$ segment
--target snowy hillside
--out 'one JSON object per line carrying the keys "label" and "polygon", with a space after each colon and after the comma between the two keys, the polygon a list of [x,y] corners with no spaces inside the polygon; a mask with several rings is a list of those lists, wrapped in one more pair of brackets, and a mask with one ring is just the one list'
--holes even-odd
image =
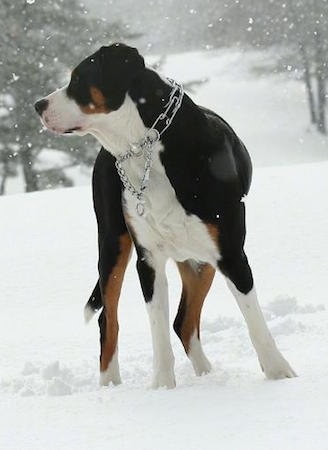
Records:
{"label": "snowy hillside", "polygon": [[[199,378],[195,376],[176,336],[172,333],[172,342],[176,360],[177,389],[149,391],[152,359],[150,330],[133,258],[127,272],[120,304],[120,362],[123,385],[101,389],[98,385],[99,328],[95,319],[86,327],[83,320],[83,307],[97,279],[96,224],[92,208],[91,186],[23,195],[0,197],[0,449],[13,450],[181,450],[241,450],[328,450],[328,307],[327,303],[328,243],[328,214],[326,204],[328,180],[327,142],[306,127],[308,122],[305,94],[300,82],[276,76],[256,78],[250,68],[259,63],[258,55],[218,52],[206,54],[194,53],[170,56],[161,71],[183,82],[209,80],[198,86],[192,97],[199,103],[213,108],[233,125],[248,147],[256,166],[251,191],[247,199],[248,231],[246,249],[254,272],[259,298],[279,347],[300,377],[291,380],[267,381],[262,375],[240,313],[221,276],[217,275],[204,308],[202,330],[204,349],[213,366],[212,374]],[[177,308],[181,286],[173,263],[168,263],[168,273],[172,322]]]}
{"label": "snowy hillside", "polygon": [[308,126],[309,118],[306,93],[303,84],[292,77],[287,78],[285,74],[280,75],[274,74],[270,75],[261,73],[264,69],[270,73],[269,69],[272,65],[272,54],[260,52],[244,52],[224,49],[206,52],[192,52],[184,54],[170,55],[162,70],[166,75],[183,82],[187,82],[203,80],[205,84],[195,85],[194,92],[190,94],[197,103],[211,108],[217,112],[230,123],[244,141],[251,154],[255,166],[267,166],[323,160],[327,158],[327,139],[319,135]]}
{"label": "snowy hillside", "polygon": [[[128,269],[120,306],[120,356],[123,384],[117,387],[98,388],[98,335],[96,319],[86,328],[83,322],[83,306],[96,279],[96,227],[93,215],[89,188],[76,188],[59,191],[5,197],[0,199],[0,268],[1,315],[0,320],[0,448],[32,450],[118,449],[203,449],[311,449],[327,449],[328,341],[328,315],[326,294],[328,246],[327,242],[328,214],[324,204],[328,185],[328,162],[288,167],[256,169],[251,193],[248,199],[248,230],[247,249],[255,274],[260,299],[265,308],[267,320],[280,348],[299,374],[298,378],[280,381],[266,381],[261,373],[239,312],[220,275],[217,276],[204,309],[202,332],[205,351],[213,364],[213,373],[200,378],[195,377],[178,340],[172,333],[173,346],[176,358],[177,389],[173,390],[148,391],[151,367],[151,341],[147,319],[133,261]],[[172,318],[176,310],[180,286],[173,264],[168,265]]]}

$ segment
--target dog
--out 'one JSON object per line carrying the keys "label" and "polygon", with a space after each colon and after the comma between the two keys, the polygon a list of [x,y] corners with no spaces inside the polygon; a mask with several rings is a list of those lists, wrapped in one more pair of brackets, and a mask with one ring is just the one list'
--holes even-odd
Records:
{"label": "dog", "polygon": [[73,70],[68,84],[37,102],[35,107],[45,127],[58,134],[94,135],[102,146],[95,163],[93,175],[93,198],[98,227],[99,279],[85,309],[87,321],[98,309],[102,309],[99,319],[101,349],[100,360],[100,383],[104,385],[121,383],[118,358],[118,327],[117,310],[123,279],[133,245],[137,253],[137,270],[150,321],[153,349],[153,370],[152,387],[175,388],[174,360],[169,333],[168,294],[165,264],[169,257],[176,262],[182,281],[182,295],[173,327],[180,339],[197,375],[209,373],[211,366],[203,351],[200,340],[200,319],[203,303],[211,285],[216,269],[222,273],[244,317],[263,372],[270,379],[290,378],[297,375],[279,351],[267,326],[258,302],[251,269],[244,250],[245,234],[245,205],[243,200],[250,188],[252,173],[251,161],[245,146],[227,122],[214,112],[195,104],[179,84],[172,80],[164,78],[146,66],[143,58],[136,49],[120,43],[101,48],[83,61]]}

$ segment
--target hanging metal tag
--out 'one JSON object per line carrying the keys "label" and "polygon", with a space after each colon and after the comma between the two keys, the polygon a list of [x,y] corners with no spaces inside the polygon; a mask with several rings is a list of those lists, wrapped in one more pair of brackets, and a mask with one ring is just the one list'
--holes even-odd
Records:
{"label": "hanging metal tag", "polygon": [[137,157],[141,156],[143,154],[143,150],[141,146],[137,143],[134,143],[130,144],[130,149],[133,155]]}
{"label": "hanging metal tag", "polygon": [[145,213],[145,207],[144,203],[140,202],[138,202],[136,206],[136,210],[139,216],[142,217]]}

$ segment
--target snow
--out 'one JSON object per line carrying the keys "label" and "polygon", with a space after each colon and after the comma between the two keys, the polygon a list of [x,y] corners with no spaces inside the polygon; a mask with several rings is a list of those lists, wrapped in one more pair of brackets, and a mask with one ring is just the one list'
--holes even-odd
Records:
{"label": "snow", "polygon": [[[232,124],[247,143],[256,162],[253,184],[247,200],[248,231],[246,249],[255,277],[259,298],[278,346],[300,377],[294,379],[270,381],[264,379],[239,311],[221,276],[217,275],[204,308],[202,324],[202,339],[205,352],[213,366],[212,373],[197,378],[177,338],[172,331],[172,343],[176,361],[177,389],[154,391],[148,388],[151,379],[152,357],[150,330],[133,259],[128,267],[120,303],[120,329],[119,356],[123,385],[105,388],[98,387],[98,327],[95,319],[84,326],[83,307],[97,280],[96,225],[89,186],[0,198],[0,293],[0,448],[20,450],[147,449],[244,449],[326,450],[328,435],[328,362],[327,349],[328,339],[326,295],[328,242],[327,238],[328,220],[325,198],[328,187],[326,148],[319,136],[306,130],[307,116],[301,84],[273,77],[257,80],[244,70],[242,61],[222,54],[219,78],[213,75],[214,62],[209,58],[210,68],[198,63],[191,69],[192,54],[185,55],[185,72],[177,55],[168,59],[164,72],[183,81],[211,74],[210,81],[197,90],[196,100],[215,109]],[[170,290],[170,304],[172,322],[177,308],[181,286],[174,264],[169,263],[167,268]]]}
{"label": "snow", "polygon": [[238,50],[217,50],[204,53],[200,52],[190,52],[185,54],[182,59],[180,54],[170,56],[163,69],[165,74],[182,82],[193,80],[210,80],[197,90],[197,96],[193,95],[197,102],[215,110],[230,123],[242,138],[249,149],[255,166],[267,166],[325,160],[327,156],[327,139],[314,132],[308,125],[309,121],[307,99],[303,84],[292,77],[286,78],[286,74],[280,75],[274,74],[262,76],[257,72],[265,70],[270,74],[273,58],[270,52],[242,52]]}
{"label": "snow", "polygon": [[49,149],[45,148],[41,152],[35,165],[36,170],[47,170],[55,168],[60,168],[66,165],[70,165],[71,160],[68,154],[58,150],[54,149]]}

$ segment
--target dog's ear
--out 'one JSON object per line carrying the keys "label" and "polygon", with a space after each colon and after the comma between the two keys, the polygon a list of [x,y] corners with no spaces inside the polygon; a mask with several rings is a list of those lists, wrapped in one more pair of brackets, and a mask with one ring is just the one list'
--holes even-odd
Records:
{"label": "dog's ear", "polygon": [[107,47],[103,47],[99,50],[100,54],[102,75],[103,75],[103,80],[115,84],[116,88],[128,89],[131,82],[145,67],[144,59],[139,53],[137,49],[121,43],[117,43]]}
{"label": "dog's ear", "polygon": [[104,94],[109,109],[114,110],[118,109],[122,104],[134,78],[145,69],[145,65],[143,57],[138,53],[137,49],[133,48],[121,43],[117,43],[110,46],[100,48],[97,57],[97,61],[100,67],[100,81],[101,89]]}

